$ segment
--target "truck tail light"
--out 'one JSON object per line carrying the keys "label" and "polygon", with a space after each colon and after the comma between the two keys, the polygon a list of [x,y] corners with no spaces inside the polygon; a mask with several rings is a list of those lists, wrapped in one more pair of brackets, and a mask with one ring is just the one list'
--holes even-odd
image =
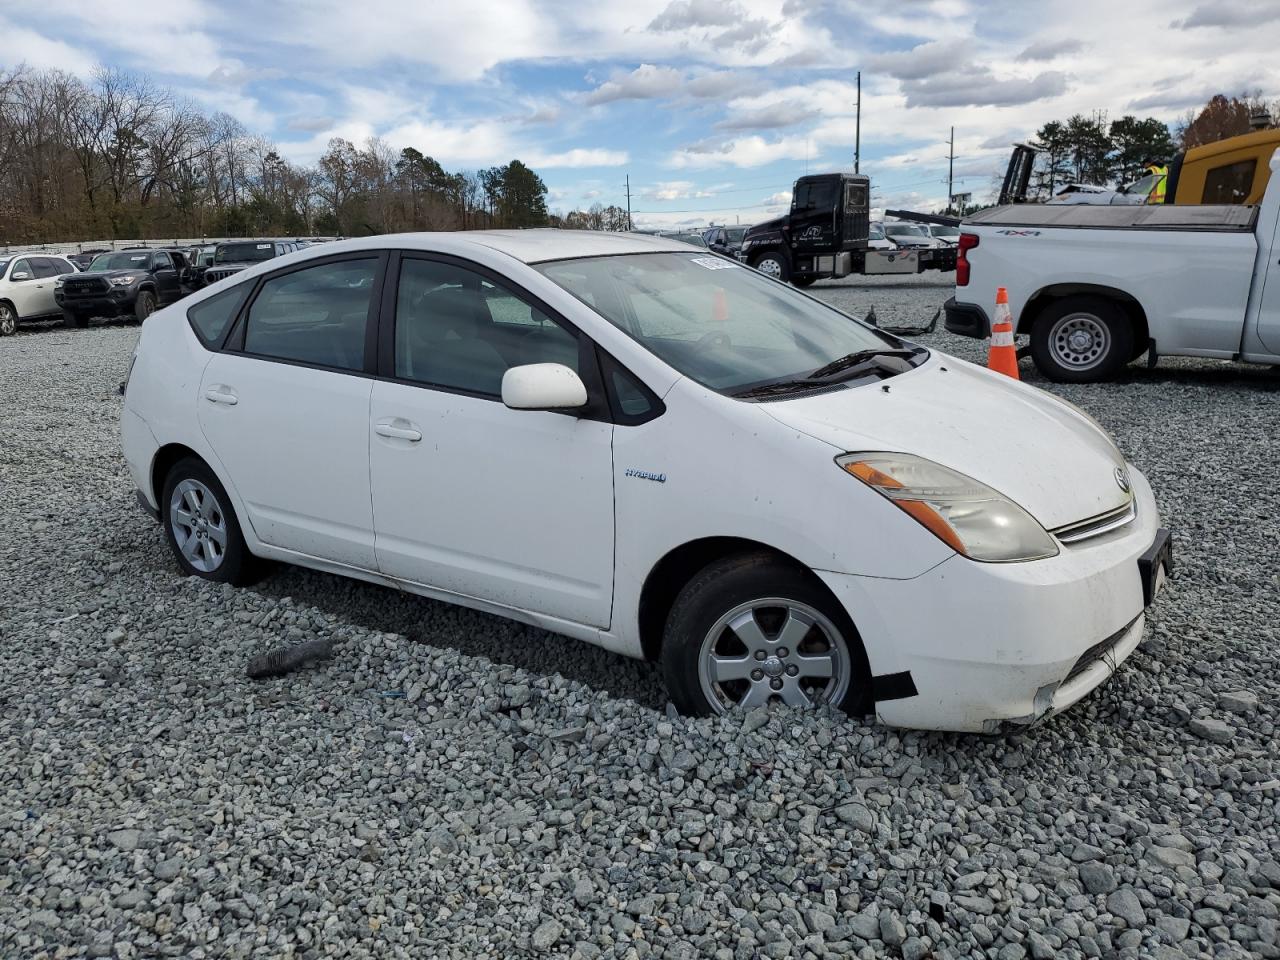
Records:
{"label": "truck tail light", "polygon": [[979,236],[969,233],[961,233],[958,242],[958,251],[956,265],[956,286],[968,286],[970,278],[970,264],[967,258],[967,252],[979,245]]}

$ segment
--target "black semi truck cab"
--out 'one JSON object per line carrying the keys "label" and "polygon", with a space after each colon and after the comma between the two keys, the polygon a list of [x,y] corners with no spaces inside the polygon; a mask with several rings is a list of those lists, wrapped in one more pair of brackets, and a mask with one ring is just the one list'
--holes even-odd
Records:
{"label": "black semi truck cab", "polygon": [[837,173],[800,177],[793,186],[791,211],[788,215],[750,227],[743,240],[740,258],[769,276],[805,287],[817,279],[840,278],[861,271],[863,256],[868,246],[870,184],[867,176]]}

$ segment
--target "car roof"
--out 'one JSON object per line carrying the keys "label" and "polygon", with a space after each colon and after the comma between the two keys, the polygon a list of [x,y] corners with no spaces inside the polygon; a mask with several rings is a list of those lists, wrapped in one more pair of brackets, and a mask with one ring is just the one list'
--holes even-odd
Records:
{"label": "car roof", "polygon": [[[582,230],[565,230],[545,228],[524,230],[462,231],[445,234],[437,233],[403,234],[368,238],[369,241],[382,241],[382,245],[409,248],[433,249],[443,235],[464,243],[490,248],[528,264],[553,260],[655,252],[688,252],[690,246],[682,242],[653,235],[636,233],[616,233]],[[326,251],[333,249],[333,245],[326,245]],[[373,246],[378,244],[365,243],[361,246]]]}

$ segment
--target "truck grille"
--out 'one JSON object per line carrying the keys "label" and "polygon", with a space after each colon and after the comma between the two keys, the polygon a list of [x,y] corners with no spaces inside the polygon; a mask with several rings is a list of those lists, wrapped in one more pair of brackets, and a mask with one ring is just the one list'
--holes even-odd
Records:
{"label": "truck grille", "polygon": [[104,278],[67,278],[63,284],[63,291],[65,295],[81,296],[102,294],[109,292],[111,286],[109,281]]}
{"label": "truck grille", "polygon": [[205,271],[204,278],[206,283],[211,284],[241,272],[245,268],[241,267],[223,268],[210,267]]}

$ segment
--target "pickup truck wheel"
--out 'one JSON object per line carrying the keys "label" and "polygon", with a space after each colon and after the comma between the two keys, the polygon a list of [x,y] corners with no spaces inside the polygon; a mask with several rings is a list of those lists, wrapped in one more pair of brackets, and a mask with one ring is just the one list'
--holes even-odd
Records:
{"label": "pickup truck wheel", "polygon": [[786,283],[790,278],[790,270],[785,257],[777,253],[766,253],[753,260],[751,265],[760,272],[772,278]]}
{"label": "pickup truck wheel", "polygon": [[1102,381],[1112,378],[1133,359],[1134,333],[1128,317],[1115,303],[1100,297],[1071,297],[1055,303],[1042,312],[1034,321],[1031,332],[1031,354],[1039,371],[1053,381],[1077,383]]}
{"label": "pickup truck wheel", "polygon": [[662,663],[669,696],[681,714],[702,716],[767,706],[774,699],[790,706],[809,707],[827,703],[854,714],[868,712],[873,704],[867,660],[855,627],[841,606],[807,572],[766,553],[728,557],[705,568],[684,587],[672,608],[664,632]]}
{"label": "pickup truck wheel", "polygon": [[135,322],[141,324],[155,309],[155,296],[152,292],[144,290],[138,294],[137,300],[135,305],[134,316]]}
{"label": "pickup truck wheel", "polygon": [[13,307],[6,303],[0,303],[0,336],[9,336],[15,334],[17,327],[17,315]]}

